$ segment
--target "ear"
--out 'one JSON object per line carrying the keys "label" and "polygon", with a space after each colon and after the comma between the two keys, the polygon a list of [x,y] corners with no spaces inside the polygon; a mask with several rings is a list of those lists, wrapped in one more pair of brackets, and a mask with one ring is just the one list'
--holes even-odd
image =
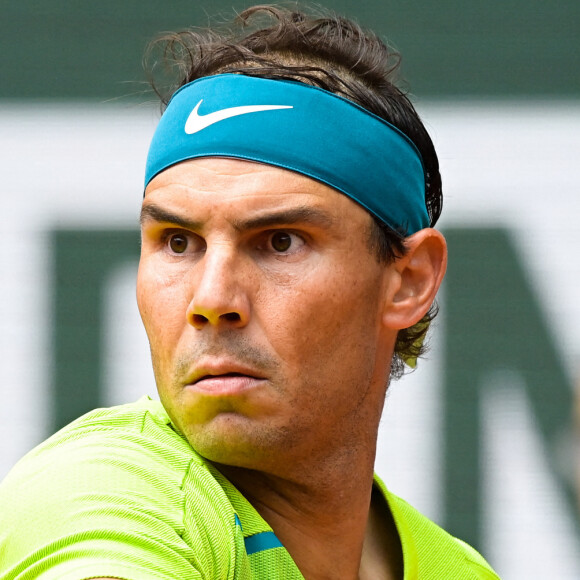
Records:
{"label": "ear", "polygon": [[407,251],[403,257],[397,258],[388,269],[385,291],[385,299],[382,320],[384,325],[390,329],[397,330],[410,327],[420,320],[427,312],[431,306],[445,274],[447,263],[447,247],[443,235],[438,231],[427,227],[404,240]]}

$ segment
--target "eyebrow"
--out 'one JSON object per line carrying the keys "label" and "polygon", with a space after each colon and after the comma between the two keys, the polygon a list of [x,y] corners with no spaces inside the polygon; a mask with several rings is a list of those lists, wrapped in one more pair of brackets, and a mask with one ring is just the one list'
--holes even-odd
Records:
{"label": "eyebrow", "polygon": [[143,226],[146,222],[151,221],[162,223],[171,223],[184,229],[197,230],[202,226],[201,222],[193,221],[173,213],[153,204],[149,204],[142,207],[140,218],[140,225]]}
{"label": "eyebrow", "polygon": [[[291,225],[300,223],[322,227],[331,227],[335,221],[331,215],[318,208],[301,206],[295,208],[276,210],[263,215],[242,219],[233,219],[232,226],[238,232],[278,225]],[[203,223],[198,221],[190,220],[182,216],[173,213],[153,204],[149,204],[142,207],[140,218],[141,225],[148,221],[153,221],[161,223],[170,223],[182,228],[194,231],[202,229]]]}
{"label": "eyebrow", "polygon": [[270,226],[281,225],[305,224],[323,227],[329,227],[334,224],[334,219],[326,212],[318,208],[310,207],[300,206],[295,208],[276,210],[260,216],[252,217],[242,220],[235,219],[232,223],[233,227],[238,231],[257,229]]}

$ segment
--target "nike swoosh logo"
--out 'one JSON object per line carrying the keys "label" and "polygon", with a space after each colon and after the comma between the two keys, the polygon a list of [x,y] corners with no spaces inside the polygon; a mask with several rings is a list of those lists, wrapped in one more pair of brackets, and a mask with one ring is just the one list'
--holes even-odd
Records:
{"label": "nike swoosh logo", "polygon": [[229,118],[246,114],[264,111],[280,109],[289,109],[293,108],[292,106],[274,105],[264,105],[242,106],[227,108],[204,115],[200,115],[198,111],[203,99],[194,107],[185,124],[185,134],[194,134],[214,124]]}

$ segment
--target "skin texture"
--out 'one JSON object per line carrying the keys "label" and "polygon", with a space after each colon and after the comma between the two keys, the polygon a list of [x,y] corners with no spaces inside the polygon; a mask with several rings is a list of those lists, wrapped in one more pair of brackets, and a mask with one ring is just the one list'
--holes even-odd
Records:
{"label": "skin texture", "polygon": [[409,253],[389,265],[380,264],[368,248],[371,216],[349,198],[312,179],[272,166],[230,159],[196,159],[173,166],[154,178],[147,188],[142,212],[142,250],[137,289],[139,307],[150,341],[154,369],[160,397],[174,423],[198,452],[217,464],[268,521],[307,578],[377,578],[376,569],[384,570],[384,578],[402,577],[400,546],[394,525],[369,517],[376,439],[397,331],[416,323],[430,307],[445,269],[445,243],[440,233],[426,229],[408,238]]}

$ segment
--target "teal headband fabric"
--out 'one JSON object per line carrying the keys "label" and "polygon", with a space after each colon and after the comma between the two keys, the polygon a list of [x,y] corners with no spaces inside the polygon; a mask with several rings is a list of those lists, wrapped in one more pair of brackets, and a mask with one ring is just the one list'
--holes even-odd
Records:
{"label": "teal headband fabric", "polygon": [[298,82],[265,79],[234,74],[222,74],[196,80],[180,88],[173,96],[159,123],[150,147],[146,168],[145,186],[161,171],[184,160],[202,157],[224,157],[245,159],[289,169],[322,182],[347,195],[393,229],[402,231],[409,235],[430,225],[425,203],[425,178],[421,157],[414,144],[394,126],[352,102],[325,90]]}

